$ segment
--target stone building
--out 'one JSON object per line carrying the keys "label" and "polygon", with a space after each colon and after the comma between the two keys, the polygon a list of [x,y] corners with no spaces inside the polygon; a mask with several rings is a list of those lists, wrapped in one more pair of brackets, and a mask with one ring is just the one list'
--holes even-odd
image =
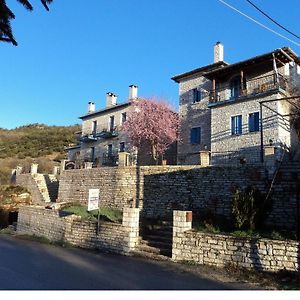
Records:
{"label": "stone building", "polygon": [[[82,120],[82,131],[78,133],[78,145],[71,146],[67,149],[68,153],[68,160],[75,161],[78,167],[83,167],[86,162],[91,163],[93,167],[102,166],[118,166],[121,158],[123,165],[134,165],[138,164],[142,165],[153,164],[153,160],[149,154],[142,150],[138,151],[130,144],[130,140],[120,131],[120,127],[126,120],[129,108],[131,104],[131,100],[138,98],[138,87],[135,85],[129,85],[129,95],[127,100],[121,103],[117,103],[117,95],[111,92],[106,93],[106,107],[96,111],[94,102],[88,102],[88,112],[79,118]],[[176,163],[176,149],[173,144],[164,156],[168,164],[172,164]]]}
{"label": "stone building", "polygon": [[205,159],[210,155],[210,164],[232,164],[247,163],[256,164],[262,160],[263,152],[269,144],[276,145],[278,154],[288,151],[292,153],[297,146],[297,139],[290,123],[290,114],[294,99],[279,100],[291,96],[291,91],[300,86],[300,59],[290,48],[284,47],[265,54],[232,64],[224,62],[224,46],[218,42],[214,47],[214,63],[173,77],[172,79],[179,84],[179,114],[182,122],[182,126],[180,134],[182,143],[178,144],[178,164],[203,164]]}
{"label": "stone building", "polygon": [[68,160],[74,161],[78,164],[82,164],[85,162],[91,162],[95,166],[106,165],[113,166],[118,164],[118,157],[120,152],[127,152],[135,155],[135,150],[130,147],[128,139],[119,131],[120,127],[126,120],[128,109],[131,103],[130,100],[137,98],[138,87],[132,84],[129,88],[129,96],[127,101],[121,103],[117,103],[117,95],[111,92],[106,93],[106,107],[96,111],[95,102],[88,102],[88,112],[80,117],[78,118],[82,120],[82,131],[78,133],[78,145],[67,148],[68,154]]}

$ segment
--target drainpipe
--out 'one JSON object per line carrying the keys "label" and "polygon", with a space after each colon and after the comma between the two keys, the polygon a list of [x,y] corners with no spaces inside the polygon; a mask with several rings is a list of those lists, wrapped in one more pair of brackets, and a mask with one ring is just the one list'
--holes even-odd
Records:
{"label": "drainpipe", "polygon": [[262,112],[263,114],[262,107],[263,104],[260,101],[259,105],[260,103],[260,137],[261,149],[260,151],[261,163],[264,163],[264,153],[263,136],[263,119]]}

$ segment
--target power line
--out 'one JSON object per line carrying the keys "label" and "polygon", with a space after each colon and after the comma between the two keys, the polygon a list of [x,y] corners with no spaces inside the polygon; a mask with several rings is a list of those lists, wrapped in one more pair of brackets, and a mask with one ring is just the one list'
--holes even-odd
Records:
{"label": "power line", "polygon": [[286,31],[297,38],[300,39],[300,37],[289,30],[283,26],[267,14],[258,7],[253,3],[249,0],[246,0],[247,2],[260,12],[274,23],[280,27],[284,30]]}
{"label": "power line", "polygon": [[222,3],[228,7],[242,15],[260,26],[277,35],[300,47],[300,45],[299,43],[292,40],[279,33],[272,29],[261,23],[249,16],[232,6],[227,3],[226,2],[222,0],[217,0]]}

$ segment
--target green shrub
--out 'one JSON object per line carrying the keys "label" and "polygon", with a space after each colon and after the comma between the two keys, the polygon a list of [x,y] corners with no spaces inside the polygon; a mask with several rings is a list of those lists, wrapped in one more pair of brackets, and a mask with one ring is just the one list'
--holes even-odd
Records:
{"label": "green shrub", "polygon": [[257,190],[250,186],[247,186],[243,192],[239,189],[236,190],[233,196],[232,203],[232,214],[234,221],[235,228],[239,230],[243,229],[244,230],[253,230],[260,227],[268,210],[268,206],[263,195]]}

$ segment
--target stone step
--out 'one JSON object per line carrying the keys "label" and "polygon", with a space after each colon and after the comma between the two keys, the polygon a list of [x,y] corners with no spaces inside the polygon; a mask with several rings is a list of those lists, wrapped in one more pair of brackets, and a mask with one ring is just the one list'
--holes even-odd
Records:
{"label": "stone step", "polygon": [[172,247],[172,240],[167,241],[169,242],[153,240],[145,239],[141,239],[140,242],[141,245],[146,245],[148,246],[157,248],[162,249],[171,249]]}
{"label": "stone step", "polygon": [[161,227],[146,227],[142,226],[140,231],[141,231],[142,234],[148,235],[165,236],[172,235],[173,229],[172,227],[163,228]]}
{"label": "stone step", "polygon": [[171,260],[171,257],[157,254],[150,253],[138,250],[136,250],[131,252],[134,256],[146,258],[154,260],[162,261],[166,261]]}
{"label": "stone step", "polygon": [[138,250],[144,252],[152,254],[168,256],[171,256],[172,252],[171,248],[162,249],[158,248],[143,244],[141,244],[138,246]]}
{"label": "stone step", "polygon": [[142,237],[145,241],[146,240],[155,241],[168,243],[172,241],[172,235],[155,235],[150,234],[146,234],[142,235]]}

